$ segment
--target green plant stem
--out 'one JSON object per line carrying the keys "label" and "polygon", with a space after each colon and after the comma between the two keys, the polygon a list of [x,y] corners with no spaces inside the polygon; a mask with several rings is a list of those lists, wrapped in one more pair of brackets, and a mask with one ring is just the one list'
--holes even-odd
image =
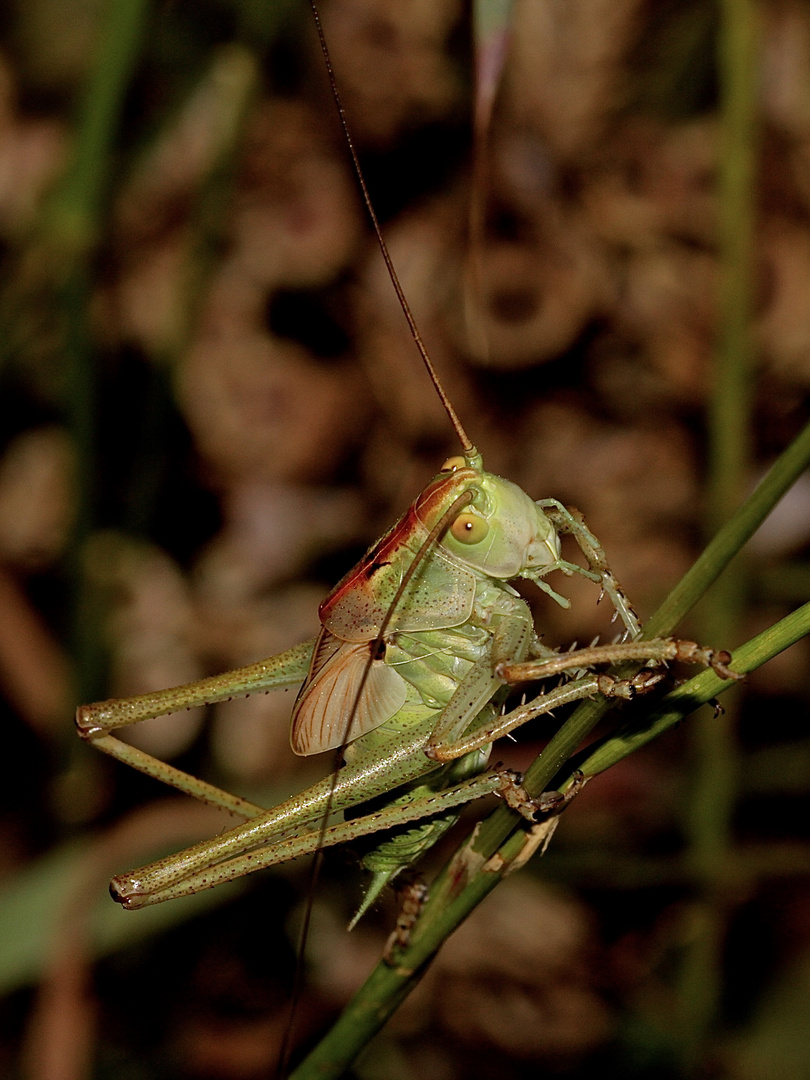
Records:
{"label": "green plant stem", "polygon": [[226,238],[226,225],[243,138],[259,86],[259,68],[256,55],[244,45],[232,43],[214,52],[202,83],[216,98],[210,160],[195,192],[185,239],[180,291],[175,322],[170,332],[151,353],[151,385],[133,448],[132,462],[127,483],[127,512],[122,525],[129,534],[149,535],[158,493],[167,464],[168,447],[164,435],[172,410],[173,381],[178,365],[192,343],[212,278],[220,261]]}
{"label": "green plant stem", "polygon": [[[345,1010],[331,1031],[292,1075],[291,1080],[327,1080],[341,1076],[369,1039],[379,1030],[420,979],[441,944],[526,852],[527,828],[513,812],[501,805],[488,817],[456,853],[434,883],[428,903],[413,932],[410,947],[399,956],[396,967],[380,962]],[[683,718],[699,704],[706,702],[733,684],[707,671],[669,693],[641,729],[628,728],[600,745],[581,763],[586,775],[604,770]],[[750,672],[810,631],[810,602],[734,652],[733,665],[739,671]],[[577,744],[579,726],[568,721],[554,739],[573,747]],[[555,766],[546,763],[545,772]]]}
{"label": "green plant stem", "polygon": [[[749,472],[753,372],[755,347],[752,330],[756,213],[758,11],[756,0],[724,0],[720,5],[719,63],[721,94],[721,140],[718,182],[720,225],[720,314],[712,396],[709,409],[709,475],[706,526],[710,534],[735,511],[741,502]],[[732,825],[738,782],[735,706],[714,719],[700,716],[690,728],[690,795],[685,805],[684,828],[690,858],[698,884],[699,919],[689,935],[681,960],[678,982],[680,1009],[679,1053],[687,1071],[693,1069],[718,1015],[723,982],[722,955],[729,908],[735,901],[725,879],[733,845]],[[740,625],[747,589],[745,567],[737,562],[711,592],[699,626],[705,640],[730,644]]]}
{"label": "green plant stem", "polygon": [[81,255],[93,249],[100,233],[100,227],[115,160],[113,148],[119,129],[125,96],[140,53],[150,0],[116,0],[107,5],[106,22],[100,36],[85,92],[79,108],[77,128],[70,163],[65,175],[55,190],[45,214],[45,223],[50,240]]}
{"label": "green plant stem", "polygon": [[726,520],[742,501],[749,464],[751,393],[755,349],[751,327],[755,265],[754,251],[756,220],[757,105],[758,17],[756,0],[722,0],[720,7],[719,65],[721,92],[721,133],[718,184],[720,224],[720,319],[715,364],[714,390],[709,407],[710,498],[707,510],[710,533]]}
{"label": "green plant stem", "polygon": [[118,133],[126,91],[139,56],[149,5],[148,0],[122,0],[108,5],[107,17],[81,106],[70,165],[43,212],[41,242],[53,258],[58,252],[61,283],[59,290],[63,318],[66,383],[66,410],[79,461],[76,523],[68,557],[74,589],[73,651],[77,662],[77,691],[81,700],[96,697],[98,660],[95,620],[88,618],[83,580],[83,554],[87,537],[94,525],[96,478],[96,360],[87,313],[91,288],[91,262],[106,214],[107,193],[113,170],[114,143]]}

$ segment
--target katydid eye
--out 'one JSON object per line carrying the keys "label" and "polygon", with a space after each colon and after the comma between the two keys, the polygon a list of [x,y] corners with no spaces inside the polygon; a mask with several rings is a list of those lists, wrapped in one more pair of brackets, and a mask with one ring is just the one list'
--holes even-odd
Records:
{"label": "katydid eye", "polygon": [[452,472],[460,468],[464,468],[467,464],[463,456],[454,456],[447,459],[442,466],[441,471],[444,472]]}
{"label": "katydid eye", "polygon": [[464,544],[472,545],[480,543],[487,535],[489,531],[489,523],[483,518],[477,515],[469,513],[462,513],[456,519],[450,528],[451,533],[455,539]]}

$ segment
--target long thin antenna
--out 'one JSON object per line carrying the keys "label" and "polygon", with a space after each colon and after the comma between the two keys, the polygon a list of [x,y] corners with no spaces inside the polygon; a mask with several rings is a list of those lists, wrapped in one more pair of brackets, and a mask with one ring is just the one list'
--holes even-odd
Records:
{"label": "long thin antenna", "polygon": [[[394,266],[369,194],[357,153],[349,129],[315,0],[309,0],[333,96],[365,204],[390,278],[423,363],[465,452],[468,457],[476,452],[445,391],[424,344]],[[319,844],[311,874],[310,888],[297,948],[296,975],[288,1010],[288,1017],[277,1061],[276,1076],[281,1080],[285,1080],[292,1048],[293,1032],[303,985],[304,955],[313,908],[315,889],[321,870],[323,854],[321,843],[326,831],[337,781],[337,766],[346,744],[345,738],[336,753],[336,767],[332,775],[332,785],[327,795],[325,811],[321,819]],[[346,724],[348,733],[385,632],[398,602],[426,553],[471,498],[467,491],[459,498],[432,529],[403,578],[375,640],[371,642],[368,659],[355,695],[355,699]]]}
{"label": "long thin antenna", "polygon": [[413,338],[429,376],[466,454],[473,453],[474,447],[459,419],[433,365],[423,341],[394,266],[369,194],[359,160],[349,128],[334,73],[329,52],[315,0],[309,0],[314,19],[332,93],[366,207],[390,278],[406,319]]}

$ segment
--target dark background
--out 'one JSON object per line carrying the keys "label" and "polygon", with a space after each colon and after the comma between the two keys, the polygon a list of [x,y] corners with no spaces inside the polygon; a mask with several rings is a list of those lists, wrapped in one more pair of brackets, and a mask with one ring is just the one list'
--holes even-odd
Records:
{"label": "dark background", "polygon": [[[0,793],[0,1069],[6,1077],[247,1080],[271,1075],[293,977],[293,940],[309,872],[298,864],[186,903],[126,915],[106,897],[108,876],[227,827],[227,822],[79,745],[70,722],[76,702],[170,686],[270,655],[315,632],[318,601],[459,447],[418,360],[360,204],[304,3],[16,0],[0,14],[0,671],[4,731]],[[736,272],[721,244],[721,110],[730,76],[716,60],[726,31],[713,2],[525,1],[484,31],[463,4],[329,0],[323,18],[353,135],[408,299],[453,402],[490,470],[582,509],[642,617],[648,617],[694,559],[718,514],[708,415],[728,391],[717,372],[721,282]],[[711,741],[711,709],[596,780],[566,815],[548,856],[498,890],[451,941],[414,997],[357,1064],[360,1078],[653,1077],[801,1078],[810,1074],[810,902],[808,832],[807,646],[803,641],[728,695],[727,738]],[[751,236],[751,320],[743,324],[742,351],[754,354],[741,475],[751,484],[807,421],[810,376],[810,4],[783,0],[757,6],[753,212],[738,228]],[[290,698],[282,693],[149,725],[142,746],[268,804],[323,774],[323,764],[293,759],[286,737]],[[345,934],[363,882],[351,852],[329,857],[318,892],[300,1025],[304,1043],[325,1027],[379,956],[397,910],[393,898]],[[735,580],[733,620],[716,645],[734,647],[807,598],[810,486],[800,482],[755,541]],[[565,580],[570,613],[541,599],[536,614],[547,644],[586,642],[608,629],[593,586]],[[494,107],[474,140],[472,42],[492,49],[501,34],[510,44]],[[548,719],[495,754],[524,766],[554,726]],[[683,632],[705,638],[709,606]],[[708,844],[717,854],[708,873],[694,868]]]}

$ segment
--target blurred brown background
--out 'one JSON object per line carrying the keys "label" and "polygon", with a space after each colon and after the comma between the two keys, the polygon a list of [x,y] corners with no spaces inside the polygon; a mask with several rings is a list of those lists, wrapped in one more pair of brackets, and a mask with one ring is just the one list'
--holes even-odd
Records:
{"label": "blurred brown background", "polygon": [[[318,601],[458,448],[413,347],[358,199],[305,3],[250,0],[13,0],[0,12],[0,683],[3,713],[0,932],[0,1072],[29,1080],[250,1080],[271,1075],[293,974],[291,945],[308,871],[298,865],[189,902],[126,915],[105,896],[108,876],[228,824],[78,744],[70,721],[76,702],[161,688],[267,656],[315,633]],[[454,403],[490,470],[582,509],[642,617],[648,616],[691,563],[715,516],[706,415],[725,391],[715,378],[721,283],[720,116],[728,76],[716,59],[736,1],[520,0],[488,25],[458,1],[324,0],[324,24],[354,138],[406,295]],[[549,856],[495,893],[449,944],[413,1000],[357,1064],[358,1078],[647,1077],[803,1078],[810,1074],[810,955],[808,659],[805,641],[755,675],[709,770],[694,721],[595,781],[564,819]],[[757,360],[742,451],[745,485],[752,483],[807,421],[810,383],[810,2],[759,3],[751,78],[755,108],[748,149],[757,160],[751,221],[752,314],[745,346]],[[134,737],[152,752],[268,804],[322,774],[322,764],[292,759],[287,737],[290,697],[279,693],[146,725]],[[304,1040],[322,1030],[377,958],[396,914],[396,900],[344,933],[363,882],[349,852],[329,857],[318,900],[301,1024]],[[734,647],[808,597],[810,483],[800,481],[755,540],[737,582],[735,623],[715,645]],[[548,644],[588,641],[608,628],[593,587],[574,579],[569,614],[541,601],[537,610]],[[506,66],[478,90],[495,96],[474,134],[474,45],[490,56],[507,47]],[[688,852],[710,830],[722,838],[716,879],[695,882]],[[695,817],[696,785],[710,801],[714,767],[730,780],[719,825]],[[549,719],[495,755],[524,765],[554,725]]]}

